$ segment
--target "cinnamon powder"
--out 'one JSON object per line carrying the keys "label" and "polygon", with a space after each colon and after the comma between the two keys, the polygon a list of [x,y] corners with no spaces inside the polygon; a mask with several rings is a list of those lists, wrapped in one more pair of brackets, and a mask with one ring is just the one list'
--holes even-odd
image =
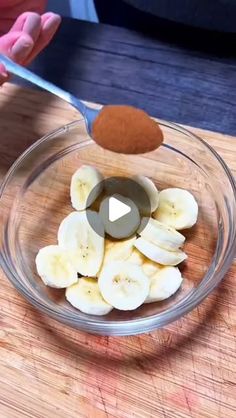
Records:
{"label": "cinnamon powder", "polygon": [[158,124],[148,116],[148,114],[144,111],[131,106],[122,105],[118,106],[109,105],[103,107],[93,124],[92,131],[92,135],[95,141],[102,147],[115,152],[129,154],[139,154],[148,152],[153,150],[160,146],[163,141],[163,134]]}

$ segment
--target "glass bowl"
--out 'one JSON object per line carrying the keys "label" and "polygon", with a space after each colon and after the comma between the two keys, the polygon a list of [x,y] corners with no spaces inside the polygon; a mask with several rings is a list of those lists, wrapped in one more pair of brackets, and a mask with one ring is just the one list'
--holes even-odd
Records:
{"label": "glass bowl", "polygon": [[[142,155],[125,155],[112,153],[97,146],[87,135],[84,122],[80,120],[65,126],[45,136],[28,149],[14,164],[3,181],[0,191],[1,217],[1,265],[8,278],[20,293],[45,314],[73,327],[92,333],[104,335],[129,335],[147,332],[166,325],[176,320],[196,307],[220,282],[233,261],[236,241],[236,193],[234,180],[227,166],[215,151],[200,138],[174,124],[158,121],[164,133],[165,143],[156,151]],[[170,187],[178,187],[187,189],[193,193],[199,203],[199,218],[196,226],[185,232],[186,238],[185,250],[189,258],[181,267],[184,278],[183,285],[177,293],[166,301],[143,305],[138,310],[128,312],[113,310],[109,315],[101,317],[86,315],[75,309],[66,302],[63,290],[57,290],[46,287],[37,275],[35,267],[35,256],[40,248],[56,242],[58,226],[63,218],[73,210],[70,203],[69,187],[72,174],[81,164],[90,164],[95,166],[106,176],[130,176],[142,174],[152,178],[159,189]]]}

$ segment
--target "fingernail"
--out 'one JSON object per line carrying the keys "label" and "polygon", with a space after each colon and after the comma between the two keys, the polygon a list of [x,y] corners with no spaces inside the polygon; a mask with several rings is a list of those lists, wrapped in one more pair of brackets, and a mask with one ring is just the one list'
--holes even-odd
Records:
{"label": "fingernail", "polygon": [[55,14],[51,14],[48,18],[43,24],[43,29],[49,31],[49,32],[52,31],[56,30],[59,25],[60,25],[61,21],[61,17],[59,15]]}
{"label": "fingernail", "polygon": [[21,36],[15,43],[11,49],[11,52],[14,58],[18,61],[24,60],[31,51],[33,47],[33,42],[30,38],[23,36]]}
{"label": "fingernail", "polygon": [[0,66],[0,76],[6,78],[8,77],[8,74],[5,68],[1,63]]}
{"label": "fingernail", "polygon": [[9,74],[5,72],[0,72],[0,89],[4,83],[8,81],[9,81]]}

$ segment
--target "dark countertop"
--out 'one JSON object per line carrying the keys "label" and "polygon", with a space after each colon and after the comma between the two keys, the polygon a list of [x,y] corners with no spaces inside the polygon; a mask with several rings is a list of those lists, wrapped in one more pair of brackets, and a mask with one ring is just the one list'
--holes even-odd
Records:
{"label": "dark countertop", "polygon": [[210,130],[236,135],[236,60],[234,38],[225,35],[212,34],[208,37],[205,32],[198,32],[190,30],[170,33],[166,30],[158,30],[150,35],[104,24],[96,24],[68,19],[64,19],[60,30],[52,44],[38,57],[31,67],[38,73],[85,100],[106,104],[126,103],[142,108],[156,117]]}

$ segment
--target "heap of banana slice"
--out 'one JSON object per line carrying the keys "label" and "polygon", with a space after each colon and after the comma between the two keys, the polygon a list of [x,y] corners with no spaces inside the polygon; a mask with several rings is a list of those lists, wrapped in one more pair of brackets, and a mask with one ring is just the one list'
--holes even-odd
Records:
{"label": "heap of banana slice", "polygon": [[[164,300],[170,297],[180,288],[183,278],[180,271],[176,266],[185,260],[187,256],[182,249],[186,238],[178,230],[189,228],[196,223],[198,215],[198,205],[194,197],[189,191],[177,188],[170,188],[159,192],[152,180],[144,176],[133,177],[145,190],[150,199],[152,214],[150,219],[145,218],[146,213],[141,213],[142,219],[139,229],[134,236],[121,240],[115,240],[108,236],[99,213],[88,208],[103,191],[101,187],[103,176],[95,167],[82,165],[72,177],[70,190],[72,207],[76,209],[61,222],[58,232],[58,245],[50,245],[39,250],[36,259],[36,265],[37,271],[45,285],[57,288],[66,288],[65,295],[69,303],[82,312],[93,315],[106,315],[114,308],[121,310],[134,310],[144,303],[150,303]],[[95,232],[89,223],[86,211],[90,211],[90,218],[99,226],[100,236]],[[95,190],[92,201],[88,201],[91,190]]]}

